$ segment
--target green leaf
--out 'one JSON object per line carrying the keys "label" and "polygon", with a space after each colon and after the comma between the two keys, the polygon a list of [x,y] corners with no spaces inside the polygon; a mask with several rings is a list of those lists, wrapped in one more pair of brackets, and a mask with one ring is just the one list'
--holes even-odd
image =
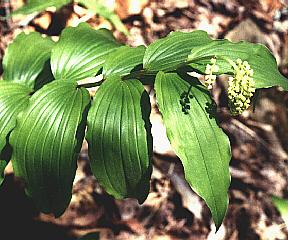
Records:
{"label": "green leaf", "polygon": [[120,46],[111,35],[105,30],[94,30],[86,23],[82,23],[77,27],[70,27],[63,30],[59,41],[53,49],[52,51],[51,62],[52,71],[56,79],[80,80],[89,77],[95,76],[102,67],[108,54]]}
{"label": "green leaf", "polygon": [[34,88],[36,83],[35,83],[38,76],[40,74],[44,67],[49,61],[52,47],[54,46],[54,42],[50,38],[46,37],[42,37],[39,33],[35,32],[27,34],[22,33],[17,36],[14,41],[10,44],[6,50],[5,55],[3,61],[3,67],[4,71],[3,75],[3,79],[7,81],[13,81],[21,83],[31,88]]}
{"label": "green leaf", "polygon": [[8,143],[8,137],[11,131],[15,128],[16,124],[16,119],[17,115],[27,107],[29,100],[29,95],[30,91],[26,86],[12,82],[0,81],[0,186],[4,179],[4,170],[7,164],[10,159],[10,149]]}
{"label": "green leaf", "polygon": [[254,71],[254,77],[256,88],[266,88],[274,86],[280,86],[287,90],[288,90],[288,81],[285,77],[281,75],[278,69],[276,61],[274,57],[268,49],[263,45],[259,44],[255,44],[243,41],[236,43],[231,42],[227,40],[214,40],[213,42],[194,48],[189,56],[189,61],[193,63],[189,64],[194,68],[204,73],[205,71],[206,65],[210,63],[210,59],[213,57],[217,57],[217,64],[220,68],[220,73],[232,73],[233,71],[231,66],[225,59],[229,59],[235,62],[239,58],[249,63]]}
{"label": "green leaf", "polygon": [[126,75],[130,73],[137,68],[143,69],[142,68],[143,57],[145,52],[145,48],[144,46],[140,46],[136,48],[132,48],[127,46],[122,46],[115,51],[110,54],[109,55],[106,60],[103,68],[103,72],[105,77],[110,76],[108,75],[116,74],[121,76]]}
{"label": "green leaf", "polygon": [[26,4],[22,7],[13,12],[12,16],[13,15],[26,15],[34,13],[38,13],[43,11],[47,9],[49,7],[55,7],[58,9],[72,1],[70,0],[51,0],[47,1],[39,0],[28,0]]}
{"label": "green leaf", "polygon": [[57,217],[63,213],[70,202],[72,185],[75,174],[77,163],[77,158],[83,141],[86,123],[86,118],[90,101],[90,97],[88,91],[82,88],[77,88],[76,83],[65,81],[55,81],[46,85],[38,91],[31,97],[28,108],[17,118],[17,125],[10,137],[10,142],[13,148],[12,162],[15,175],[23,179],[26,185],[26,191],[28,195],[32,197],[37,207],[44,213],[52,213]]}
{"label": "green leaf", "polygon": [[9,133],[13,130],[16,125],[16,118],[18,114],[22,111],[28,106],[30,90],[26,86],[12,82],[0,81],[0,152],[3,150],[7,143],[6,139]]}
{"label": "green leaf", "polygon": [[278,211],[279,211],[281,216],[287,227],[288,227],[288,200],[283,199],[275,196],[273,196],[272,199],[273,203],[276,207]]}
{"label": "green leaf", "polygon": [[188,56],[193,48],[200,45],[206,44],[212,41],[206,32],[198,30],[193,32],[188,33],[180,32],[172,32],[166,37],[156,41],[147,47],[144,57],[143,64],[145,69],[151,72],[164,71],[174,70],[185,63],[187,60]]}
{"label": "green leaf", "polygon": [[183,164],[186,179],[194,191],[203,198],[210,209],[217,228],[220,227],[226,212],[228,201],[228,196],[227,192],[230,182],[229,167],[229,163],[231,156],[230,147],[228,138],[217,124],[215,117],[215,112],[214,105],[207,90],[203,87],[194,83],[185,76],[185,80],[175,73],[167,73],[159,72],[156,77],[155,86],[156,95],[160,111],[163,116],[163,120],[167,131],[167,135],[173,148]]}
{"label": "green leaf", "polygon": [[149,183],[151,172],[152,142],[151,131],[151,126],[149,121],[150,107],[149,97],[142,84],[137,80],[127,80],[123,81],[117,76],[112,76],[106,80],[97,91],[88,115],[88,123],[87,138],[89,145],[89,154],[92,170],[97,179],[107,192],[113,195],[117,198],[133,197],[138,199],[141,203],[145,200],[149,191]]}
{"label": "green leaf", "polygon": [[76,2],[83,5],[87,8],[94,12],[96,14],[98,14],[108,20],[114,25],[117,30],[125,34],[125,35],[129,35],[129,32],[125,26],[122,22],[119,17],[114,11],[114,9],[109,8],[107,5],[107,1],[103,0],[77,0]]}

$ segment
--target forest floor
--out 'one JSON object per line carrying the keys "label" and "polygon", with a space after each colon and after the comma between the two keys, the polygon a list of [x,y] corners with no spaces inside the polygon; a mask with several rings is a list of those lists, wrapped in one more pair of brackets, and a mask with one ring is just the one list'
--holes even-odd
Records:
{"label": "forest floor", "polygon": [[[80,236],[90,232],[98,232],[101,239],[132,239],[138,240],[151,239],[155,240],[184,239],[234,240],[239,239],[248,240],[261,239],[265,240],[288,239],[288,231],[271,200],[272,195],[288,198],[288,94],[278,88],[266,89],[261,92],[255,111],[246,111],[242,116],[232,117],[228,114],[223,81],[217,81],[217,88],[213,90],[213,96],[219,108],[221,126],[230,138],[233,156],[230,165],[230,170],[232,177],[229,193],[230,202],[226,218],[217,235],[208,209],[203,202],[189,187],[184,180],[182,165],[170,146],[155,102],[153,91],[149,92],[153,106],[151,120],[153,127],[154,147],[153,170],[150,194],[142,206],[134,200],[115,200],[104,192],[92,175],[88,162],[86,142],[84,143],[78,164],[78,168],[74,184],[72,201],[64,215],[57,219],[37,212],[30,200],[26,198],[21,184],[14,179],[11,167],[6,170],[7,176],[0,192],[0,235],[3,240],[18,239],[57,240],[76,239]],[[85,20],[95,28],[106,27],[111,29],[118,40],[132,46],[147,45],[175,30],[191,31],[197,29],[206,30],[213,38],[227,38],[233,41],[245,40],[265,44],[273,53],[283,74],[288,76],[288,9],[286,1],[274,0],[167,0],[160,1],[136,0],[116,0],[113,7],[131,34],[128,37],[113,28],[109,22],[96,16],[87,17],[88,13],[81,7],[71,4],[55,12],[49,10],[36,16],[13,19],[0,18],[0,58],[1,62],[7,45],[20,31],[36,31],[52,36],[55,41],[65,26],[71,26]],[[21,0],[1,1],[0,12],[2,17],[22,4]],[[0,63],[0,75],[3,69]]]}

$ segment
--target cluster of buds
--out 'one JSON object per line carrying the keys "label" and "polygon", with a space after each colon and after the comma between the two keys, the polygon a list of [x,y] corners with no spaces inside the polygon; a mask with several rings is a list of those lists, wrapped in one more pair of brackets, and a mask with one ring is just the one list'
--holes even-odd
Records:
{"label": "cluster of buds", "polygon": [[[253,70],[247,61],[243,61],[237,58],[236,63],[231,60],[226,60],[230,63],[234,70],[234,76],[229,77],[228,85],[228,89],[229,107],[232,114],[235,115],[240,114],[249,107],[251,102],[251,98],[256,89],[255,87],[255,83],[253,79]],[[205,80],[204,84],[209,90],[212,89],[213,85],[216,81],[216,77],[215,73],[219,72],[219,67],[216,63],[216,58],[213,58],[210,60],[211,64],[207,64],[205,72]]]}
{"label": "cluster of buds", "polygon": [[236,64],[233,61],[232,68],[233,66],[235,72],[233,77],[229,77],[228,86],[228,91],[229,105],[231,113],[234,115],[240,114],[249,107],[251,102],[251,98],[256,89],[255,88],[255,83],[253,79],[253,69],[252,69],[247,61],[242,61],[241,59],[237,59]]}
{"label": "cluster of buds", "polygon": [[212,58],[210,62],[211,62],[211,64],[207,64],[205,72],[205,86],[210,90],[212,89],[214,82],[215,84],[216,79],[216,75],[212,73],[216,73],[219,72],[219,67],[220,66],[216,65],[216,58]]}

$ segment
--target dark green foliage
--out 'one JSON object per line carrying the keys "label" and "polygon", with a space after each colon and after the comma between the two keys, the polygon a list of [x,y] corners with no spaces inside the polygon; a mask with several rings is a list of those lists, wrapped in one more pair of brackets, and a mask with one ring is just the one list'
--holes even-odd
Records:
{"label": "dark green foliage", "polygon": [[[144,82],[155,87],[157,100],[171,145],[183,164],[186,178],[192,189],[202,197],[209,207],[217,228],[221,225],[227,209],[228,199],[227,191],[230,183],[229,162],[231,156],[229,140],[218,125],[215,105],[208,90],[197,79],[190,76],[188,71],[193,70],[204,73],[212,57],[220,67],[217,75],[224,73],[235,76],[232,65],[238,58],[249,63],[254,71],[255,88],[278,86],[288,89],[288,80],[279,73],[274,57],[264,46],[245,42],[233,43],[223,40],[211,40],[203,30],[190,33],[175,32],[155,42],[146,48],[142,46],[135,48],[124,46],[117,42],[108,30],[92,30],[88,24],[80,24],[77,28],[66,28],[56,44],[48,38],[42,38],[38,33],[20,34],[8,48],[4,60],[4,74],[0,86],[0,183],[2,182],[4,169],[11,156],[11,145],[13,150],[12,161],[16,176],[22,178],[25,184],[27,194],[32,197],[40,211],[60,216],[65,210],[70,201],[72,184],[77,166],[77,159],[87,127],[87,140],[89,144],[89,156],[94,175],[106,190],[117,198],[135,197],[142,203],[147,197],[151,172],[152,144],[149,117],[151,108],[149,97],[142,84]],[[84,87],[100,86],[91,103],[89,93]],[[83,83],[86,78],[92,79],[96,76],[98,81]],[[97,78],[104,76],[101,82]]]}
{"label": "dark green foliage", "polygon": [[203,31],[195,31],[188,33],[178,32],[174,32],[170,33],[167,37],[156,41],[149,46],[146,51],[144,57],[143,62],[144,68],[148,71],[152,72],[165,71],[175,70],[182,65],[185,65],[189,54],[190,54],[194,47],[204,45],[212,41],[209,37],[207,33]]}
{"label": "dark green foliage", "polygon": [[10,137],[10,142],[13,147],[12,161],[14,169],[15,175],[23,179],[26,184],[26,190],[28,195],[32,197],[39,209],[46,213],[52,213],[56,216],[60,216],[65,210],[70,201],[72,185],[76,170],[78,154],[81,148],[84,136],[86,123],[87,109],[90,102],[90,97],[88,91],[84,88],[78,88],[74,82],[56,81],[45,86],[34,94],[29,101],[29,106],[18,116],[17,125]]}
{"label": "dark green foliage", "polygon": [[51,65],[53,74],[56,79],[80,80],[89,77],[94,77],[103,66],[107,54],[111,52],[120,46],[120,44],[116,42],[112,35],[106,30],[92,30],[87,23],[82,23],[76,28],[69,27],[62,32],[60,40],[52,50],[51,61]]}
{"label": "dark green foliage", "polygon": [[107,79],[97,92],[90,110],[88,118],[88,127],[87,138],[89,145],[89,155],[91,162],[92,171],[98,180],[108,192],[118,198],[133,197],[138,199],[142,203],[147,197],[149,190],[151,170],[152,146],[151,128],[149,120],[150,110],[150,104],[149,97],[141,83],[137,79],[122,81],[118,76]]}
{"label": "dark green foliage", "polygon": [[215,40],[209,44],[197,47],[192,51],[188,58],[191,62],[191,66],[198,70],[204,72],[205,70],[206,64],[209,64],[211,57],[217,57],[217,62],[220,67],[222,73],[231,73],[232,69],[230,64],[225,59],[230,59],[235,62],[238,58],[248,61],[254,71],[254,76],[255,84],[256,88],[266,88],[271,87],[276,85],[282,87],[286,90],[288,90],[288,83],[287,79],[282,76],[278,70],[277,64],[275,58],[271,53],[264,45],[258,44],[254,44],[247,42],[242,41],[237,43],[233,43],[227,40]]}
{"label": "dark green foliage", "polygon": [[7,81],[11,81],[24,84],[32,89],[37,85],[37,78],[43,69],[46,63],[49,62],[51,55],[51,50],[55,43],[48,37],[44,38],[37,32],[35,32],[28,34],[22,33],[16,38],[12,44],[10,44],[6,50],[4,59],[3,60],[3,67],[4,69],[3,80]]}
{"label": "dark green foliage", "polygon": [[136,48],[132,48],[127,46],[123,46],[121,47],[120,47],[115,51],[110,54],[109,55],[106,60],[103,69],[103,73],[105,77],[107,77],[111,75],[116,75],[123,76],[127,75],[132,72],[135,71],[142,69],[143,58],[145,51],[146,48],[144,46],[140,46]]}
{"label": "dark green foliage", "polygon": [[[165,125],[167,130],[167,135],[173,148],[182,161],[184,168],[186,179],[194,191],[198,193],[206,202],[210,209],[217,227],[220,226],[225,215],[228,202],[228,195],[227,193],[230,182],[229,167],[229,161],[231,157],[229,139],[217,124],[216,120],[216,116],[209,111],[213,105],[209,92],[202,86],[183,78],[175,73],[168,73],[158,72],[155,83],[155,89],[159,107]],[[183,110],[183,98],[185,103]]]}

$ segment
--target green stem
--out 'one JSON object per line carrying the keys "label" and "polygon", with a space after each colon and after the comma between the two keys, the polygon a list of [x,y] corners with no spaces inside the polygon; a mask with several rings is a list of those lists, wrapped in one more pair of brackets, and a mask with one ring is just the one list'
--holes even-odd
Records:
{"label": "green stem", "polygon": [[104,79],[102,74],[98,75],[96,77],[90,78],[85,79],[77,82],[77,88],[83,87],[88,88],[96,87],[101,85],[104,81],[106,79]]}
{"label": "green stem", "polygon": [[[155,76],[158,72],[159,71],[148,72],[148,71],[144,69],[140,69],[140,70],[132,72],[124,76],[122,76],[122,80],[136,79],[140,79],[146,76]],[[102,76],[104,75],[99,75],[93,78],[92,77],[93,81],[86,82],[85,79],[83,82],[79,81],[78,83],[78,87],[82,87],[89,88],[99,86],[105,81],[105,78]],[[189,64],[195,62],[193,61],[198,61],[203,59],[207,59],[207,55],[206,57],[194,58],[196,59],[189,60],[184,63],[179,65],[177,69],[178,69]],[[164,71],[168,73],[171,72],[175,72],[174,70],[172,71]],[[214,55],[211,57],[215,57]],[[234,61],[229,60],[232,62]]]}
{"label": "green stem", "polygon": [[100,82],[89,83],[77,84],[77,88],[83,87],[88,88],[96,87],[101,85],[104,81],[104,80]]}
{"label": "green stem", "polygon": [[141,77],[148,76],[153,76],[157,74],[157,72],[148,72],[144,69],[143,69],[136,71],[132,72],[129,74],[122,77],[123,80],[134,79],[132,78],[136,79],[140,79]]}

